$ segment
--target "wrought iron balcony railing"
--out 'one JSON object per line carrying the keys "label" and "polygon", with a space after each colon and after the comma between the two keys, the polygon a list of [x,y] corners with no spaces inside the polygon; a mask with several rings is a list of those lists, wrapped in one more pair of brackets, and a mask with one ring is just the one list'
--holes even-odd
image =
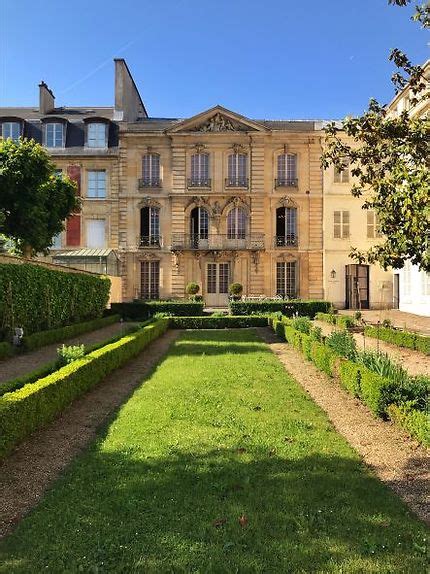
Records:
{"label": "wrought iron balcony railing", "polygon": [[197,178],[193,177],[187,179],[187,186],[190,188],[211,188],[211,179],[209,178]]}
{"label": "wrought iron balcony railing", "polygon": [[140,236],[137,238],[137,242],[138,248],[161,248],[163,244],[161,235],[152,235],[148,236]]}
{"label": "wrought iron balcony railing", "polygon": [[276,178],[275,181],[275,188],[282,187],[297,187],[298,185],[298,179],[296,178],[288,179],[290,178]]}
{"label": "wrought iron balcony railing", "polygon": [[192,234],[174,233],[172,235],[171,246],[172,250],[211,250],[215,251],[222,250],[260,250],[264,249],[264,233],[229,234],[225,235],[216,234]]}
{"label": "wrought iron balcony railing", "polygon": [[296,247],[298,244],[298,235],[296,234],[287,234],[282,236],[278,236],[278,235],[274,237],[274,247]]}
{"label": "wrought iron balcony railing", "polygon": [[138,181],[138,189],[156,188],[160,188],[162,187],[162,183],[161,179],[157,178],[147,179],[149,178],[140,178]]}
{"label": "wrought iron balcony railing", "polygon": [[246,177],[236,177],[230,178],[230,177],[225,179],[225,186],[227,187],[244,188],[248,188],[249,183],[249,179]]}

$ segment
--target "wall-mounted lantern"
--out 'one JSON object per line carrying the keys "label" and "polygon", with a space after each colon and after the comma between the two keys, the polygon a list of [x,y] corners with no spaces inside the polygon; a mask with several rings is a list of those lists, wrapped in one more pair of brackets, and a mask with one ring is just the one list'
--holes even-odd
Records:
{"label": "wall-mounted lantern", "polygon": [[336,272],[333,268],[330,273],[330,275],[331,279],[335,279],[336,277]]}

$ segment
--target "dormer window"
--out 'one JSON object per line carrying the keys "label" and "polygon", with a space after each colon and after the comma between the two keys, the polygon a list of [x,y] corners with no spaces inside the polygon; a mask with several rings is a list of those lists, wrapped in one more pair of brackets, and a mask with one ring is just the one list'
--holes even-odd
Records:
{"label": "dormer window", "polygon": [[57,148],[64,147],[64,124],[59,122],[50,122],[45,124],[45,143],[46,147],[53,148]]}
{"label": "dormer window", "polygon": [[3,139],[11,139],[14,141],[18,141],[21,135],[21,123],[13,121],[9,122],[5,121],[7,122],[2,122],[1,130],[1,134]]}
{"label": "dormer window", "polygon": [[93,148],[103,148],[107,147],[107,130],[108,126],[106,123],[98,122],[88,123],[87,130],[87,146]]}

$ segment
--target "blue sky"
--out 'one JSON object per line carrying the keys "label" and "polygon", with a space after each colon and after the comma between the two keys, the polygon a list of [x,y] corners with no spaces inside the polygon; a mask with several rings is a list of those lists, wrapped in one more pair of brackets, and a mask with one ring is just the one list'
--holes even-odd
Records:
{"label": "blue sky", "polygon": [[218,103],[252,118],[338,118],[362,112],[371,96],[387,103],[394,95],[390,79],[393,68],[387,60],[390,47],[400,47],[416,62],[421,63],[428,58],[428,34],[409,20],[414,7],[400,8],[388,6],[387,0],[264,0],[120,0],[0,0],[0,106],[35,105],[38,100],[38,84],[43,78],[54,91],[57,105],[113,105],[113,57],[125,57],[151,116],[188,117]]}

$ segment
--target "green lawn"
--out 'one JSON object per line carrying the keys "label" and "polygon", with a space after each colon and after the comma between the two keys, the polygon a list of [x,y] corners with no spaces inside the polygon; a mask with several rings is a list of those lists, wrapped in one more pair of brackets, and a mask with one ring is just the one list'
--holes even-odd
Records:
{"label": "green lawn", "polygon": [[425,539],[429,531],[405,509],[400,500],[367,471],[347,442],[333,430],[326,416],[306,395],[252,330],[183,332],[167,357],[144,385],[137,390],[96,443],[74,463],[38,506],[2,544],[0,554],[0,572],[129,572],[324,573],[422,573],[426,572]]}

